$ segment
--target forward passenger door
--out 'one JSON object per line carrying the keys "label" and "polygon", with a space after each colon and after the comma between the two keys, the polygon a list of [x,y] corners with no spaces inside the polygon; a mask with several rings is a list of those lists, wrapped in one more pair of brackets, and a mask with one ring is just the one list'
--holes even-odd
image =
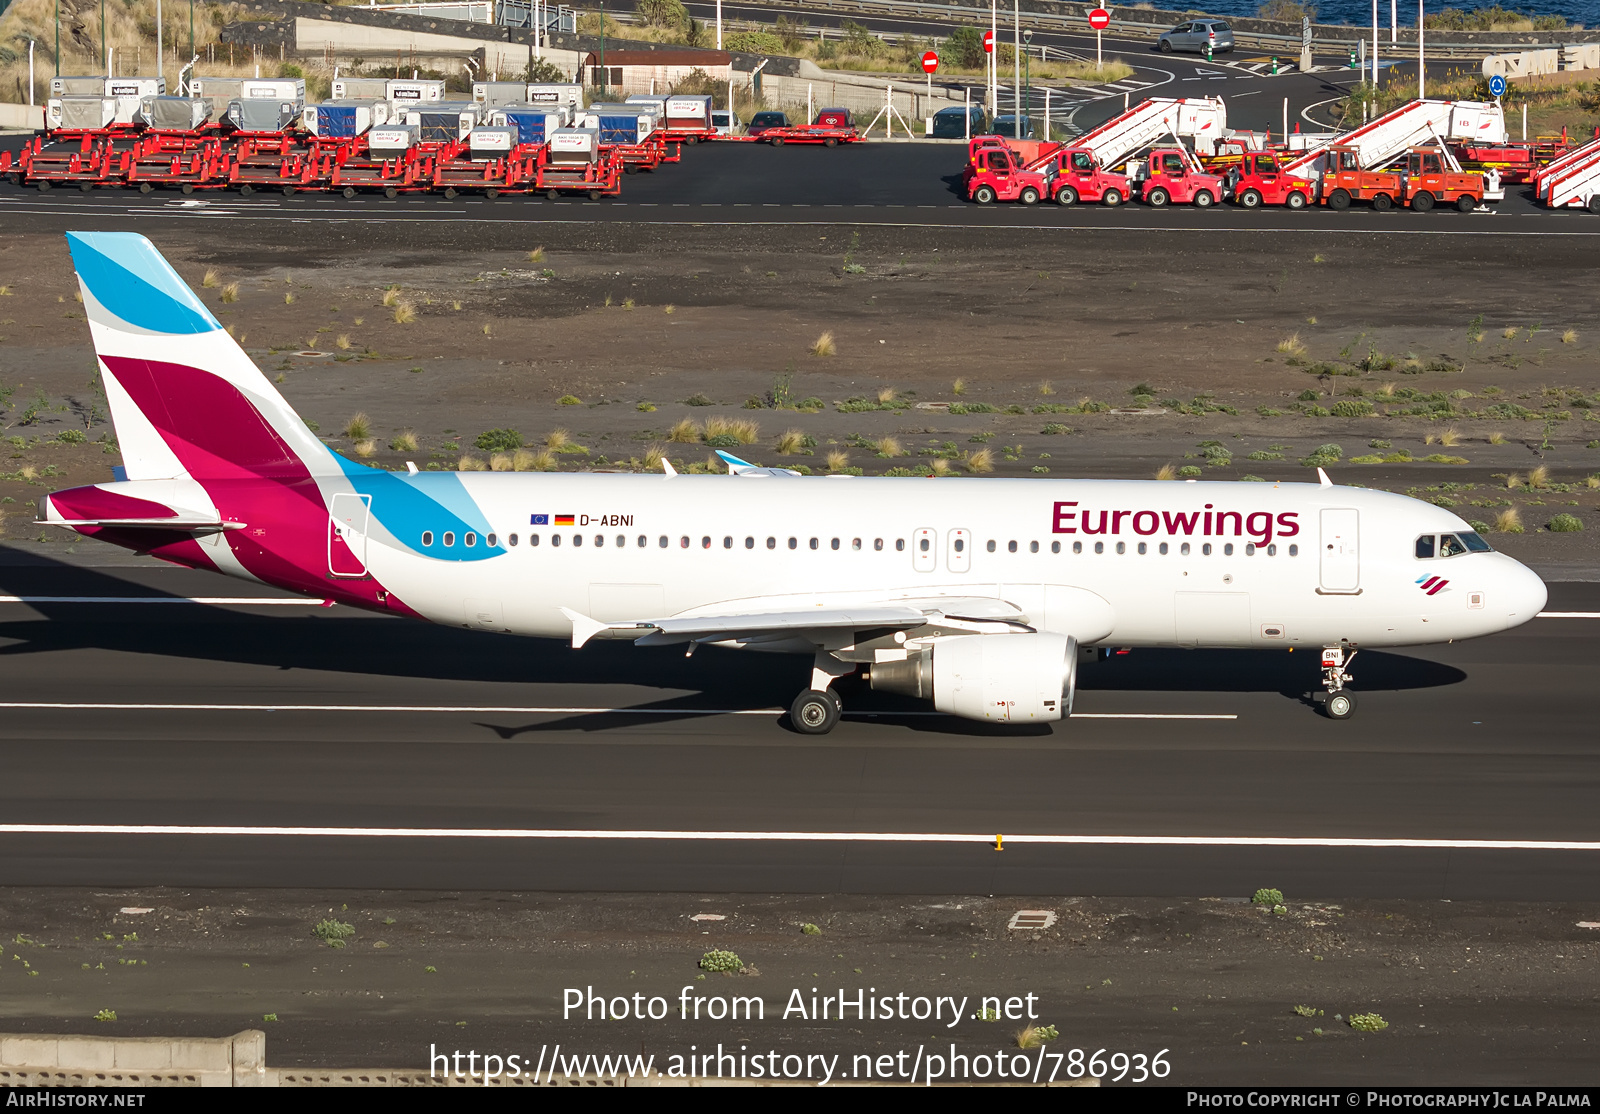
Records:
{"label": "forward passenger door", "polygon": [[1326,508],[1321,511],[1320,590],[1323,594],[1358,594],[1360,590],[1359,557],[1359,511],[1352,508]]}

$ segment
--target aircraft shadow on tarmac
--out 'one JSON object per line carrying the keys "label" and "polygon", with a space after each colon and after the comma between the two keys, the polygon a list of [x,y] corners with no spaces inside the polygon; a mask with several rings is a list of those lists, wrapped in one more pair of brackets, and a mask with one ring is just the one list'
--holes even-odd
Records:
{"label": "aircraft shadow on tarmac", "polygon": [[[0,662],[36,654],[93,651],[350,675],[498,685],[563,686],[558,704],[606,703],[597,686],[676,690],[681,694],[636,706],[662,715],[591,713],[523,728],[493,728],[504,737],[560,729],[604,730],[673,720],[693,709],[785,708],[807,680],[807,659],[706,649],[689,659],[679,648],[644,649],[621,642],[597,641],[577,652],[559,640],[500,636],[400,619],[352,615],[342,609],[295,615],[249,613],[203,604],[176,606],[36,603],[29,605],[45,618],[0,622]],[[1084,664],[1079,671],[1080,692],[1274,692],[1301,701],[1318,682],[1315,648],[1299,653],[1257,650],[1209,651],[1145,649]],[[0,563],[0,594],[102,596],[165,595],[96,569],[31,558],[27,566]],[[1006,728],[927,714],[927,704],[872,691],[858,676],[841,680],[841,693],[850,712],[872,712],[915,729],[950,734],[1035,733],[1034,728]],[[1453,666],[1406,654],[1365,651],[1358,660],[1358,691],[1425,689],[1460,684],[1468,675]],[[452,701],[517,705],[551,700],[520,687],[516,692],[452,694]],[[192,669],[173,670],[188,688],[205,683]],[[370,689],[360,698],[383,702]],[[70,591],[63,590],[63,573],[70,577]],[[0,560],[13,553],[0,545]]]}

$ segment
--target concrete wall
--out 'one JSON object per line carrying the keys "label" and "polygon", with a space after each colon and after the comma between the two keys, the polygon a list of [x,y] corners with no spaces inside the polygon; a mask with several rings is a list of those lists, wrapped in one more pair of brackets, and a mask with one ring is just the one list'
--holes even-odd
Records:
{"label": "concrete wall", "polygon": [[44,126],[43,105],[0,104],[0,129],[41,130]]}
{"label": "concrete wall", "polygon": [[253,1030],[222,1038],[111,1038],[76,1035],[0,1035],[0,1086],[264,1086],[267,1081],[264,1032]]}

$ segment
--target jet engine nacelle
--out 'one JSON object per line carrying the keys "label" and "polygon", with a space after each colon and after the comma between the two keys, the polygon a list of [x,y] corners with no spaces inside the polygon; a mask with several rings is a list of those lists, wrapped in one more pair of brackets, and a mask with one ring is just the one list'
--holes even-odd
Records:
{"label": "jet engine nacelle", "polygon": [[873,689],[932,700],[937,710],[973,720],[997,722],[1037,722],[1058,720],[1070,716],[1075,687],[1078,656],[1076,639],[1054,632],[943,637],[901,662],[878,662],[871,667],[870,682]]}

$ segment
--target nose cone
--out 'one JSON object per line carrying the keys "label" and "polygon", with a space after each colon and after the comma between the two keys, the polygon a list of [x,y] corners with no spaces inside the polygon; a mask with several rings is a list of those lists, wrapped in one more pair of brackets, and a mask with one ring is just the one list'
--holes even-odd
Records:
{"label": "nose cone", "polygon": [[1495,592],[1497,598],[1490,611],[1499,615],[1502,629],[1509,629],[1533,619],[1545,608],[1548,600],[1548,590],[1541,578],[1533,571],[1512,558],[1500,555],[1504,565]]}

